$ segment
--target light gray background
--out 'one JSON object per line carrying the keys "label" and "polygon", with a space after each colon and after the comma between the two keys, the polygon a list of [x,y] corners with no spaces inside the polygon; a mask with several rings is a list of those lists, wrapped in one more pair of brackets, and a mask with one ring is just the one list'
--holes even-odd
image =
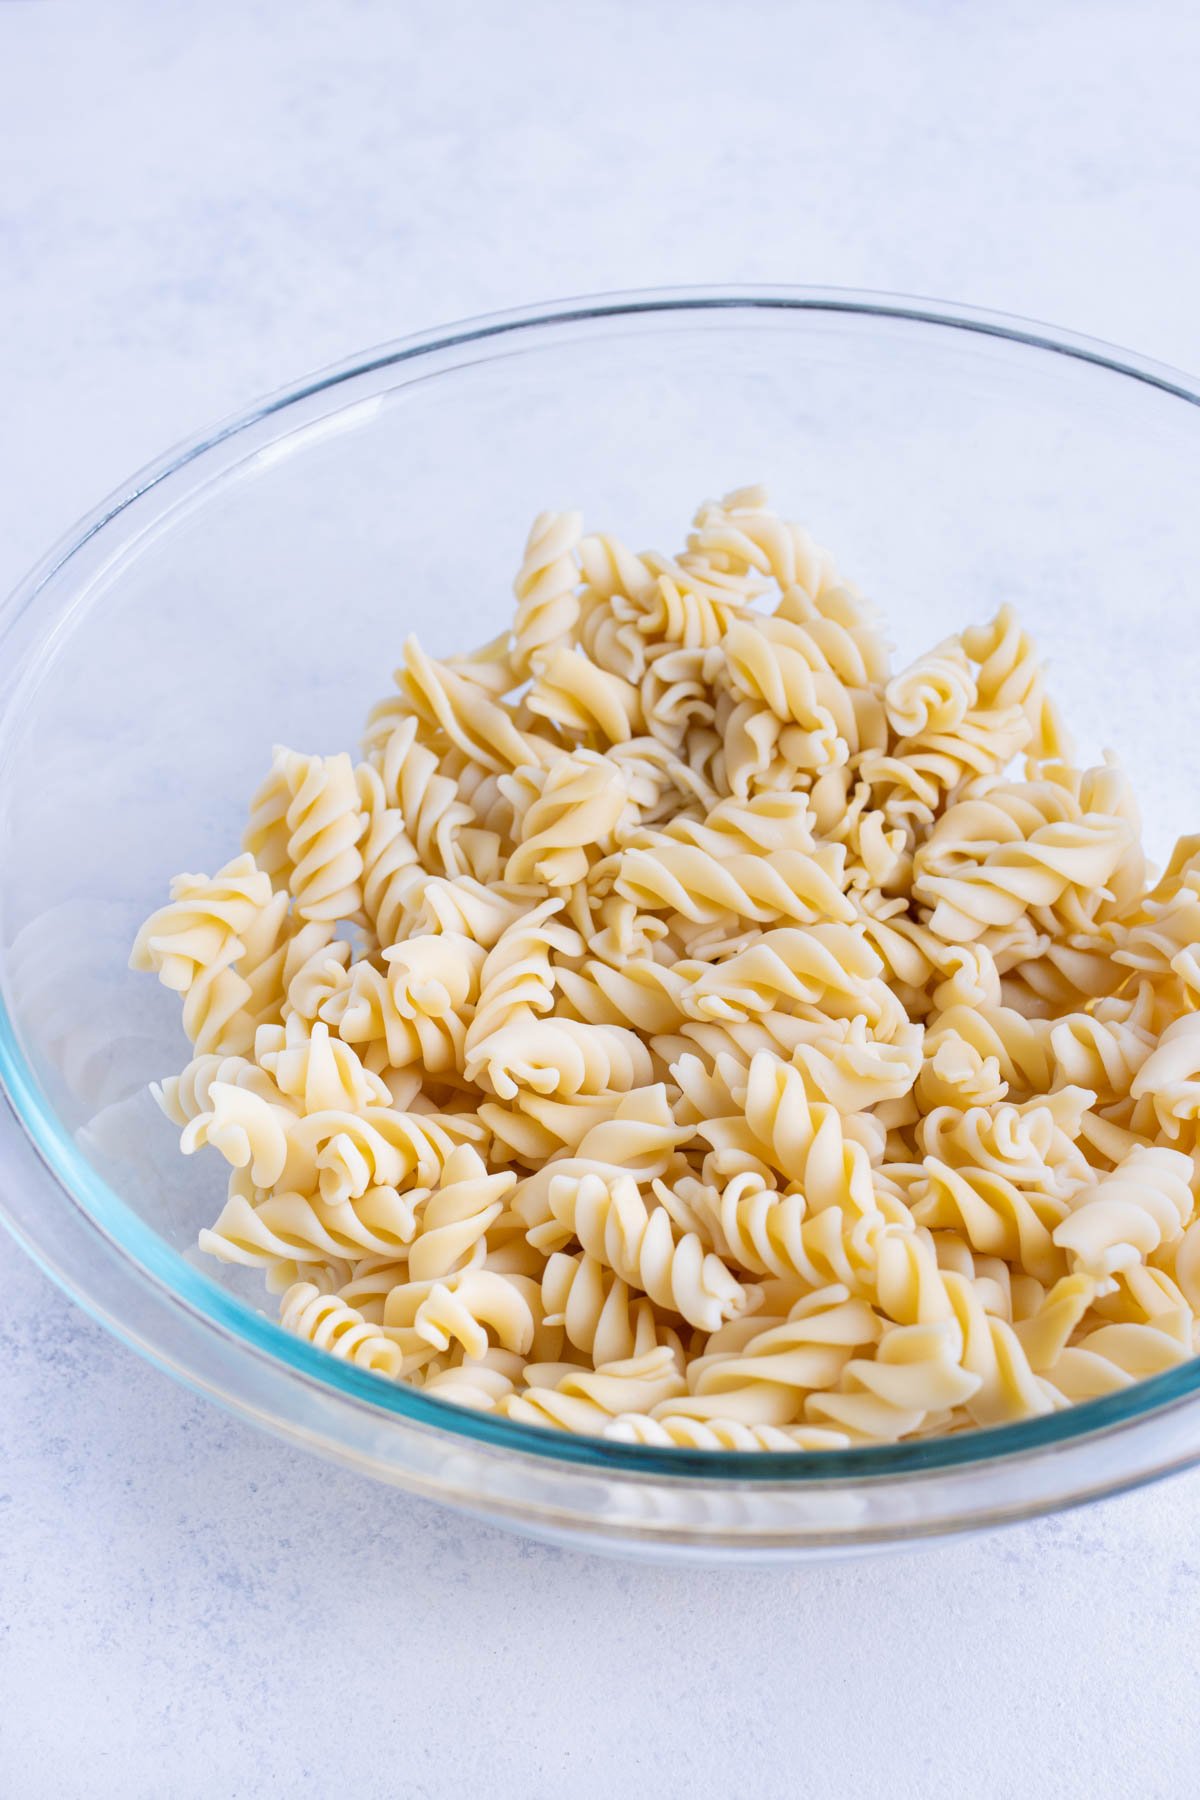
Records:
{"label": "light gray background", "polygon": [[[912,290],[1039,316],[1200,368],[1199,16],[1192,5],[1055,0],[1026,5],[785,3],[494,4],[91,6],[0,0],[0,590],[108,488],[167,444],[260,391],[362,345],[476,311],[586,290],[684,281],[792,281]],[[655,1571],[535,1548],[329,1468],[236,1424],[155,1373],[92,1326],[5,1241],[0,1242],[0,1793],[33,1797],[356,1796],[815,1796],[1179,1796],[1196,1791],[1200,1744],[1194,1685],[1200,1654],[1200,1474],[1089,1510],[928,1554],[784,1572]]]}

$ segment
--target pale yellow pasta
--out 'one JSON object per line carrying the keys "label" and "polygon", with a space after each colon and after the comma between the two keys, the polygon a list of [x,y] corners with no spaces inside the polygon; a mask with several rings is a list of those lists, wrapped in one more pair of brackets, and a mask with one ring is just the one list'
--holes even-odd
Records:
{"label": "pale yellow pasta", "polygon": [[351,1044],[331,1035],[329,1024],[322,1021],[307,1022],[294,1013],[284,1026],[262,1026],[256,1034],[254,1050],[259,1067],[271,1076],[280,1094],[292,1099],[306,1114],[336,1107],[353,1110],[370,1105],[390,1105],[392,1095],[382,1079],[365,1068]]}
{"label": "pale yellow pasta", "polygon": [[926,731],[947,732],[960,724],[977,701],[977,687],[966,652],[958,640],[949,639],[921,657],[906,670],[894,677],[885,687],[884,698],[889,723],[897,738],[911,738]]}
{"label": "pale yellow pasta", "polygon": [[1090,899],[1109,897],[1106,886],[1132,852],[1133,826],[1119,815],[1086,814],[1054,783],[1032,783],[997,787],[954,804],[939,820],[914,858],[914,895],[931,909],[931,927],[949,942],[970,942],[991,927],[1011,926],[1025,913],[1040,921],[1084,917]]}
{"label": "pale yellow pasta", "polygon": [[459,1266],[502,1214],[505,1199],[516,1184],[516,1176],[510,1172],[490,1174],[481,1156],[469,1145],[463,1145],[452,1151],[444,1166],[438,1188],[421,1206],[417,1231],[408,1251],[408,1271],[413,1280],[439,1280]]}
{"label": "pale yellow pasta", "polygon": [[730,1178],[721,1190],[697,1182],[689,1195],[696,1215],[727,1260],[754,1274],[791,1278],[812,1289],[837,1283],[853,1294],[862,1294],[872,1281],[881,1237],[888,1217],[883,1210],[856,1216],[854,1210],[836,1204],[810,1215],[805,1194],[801,1190],[780,1191],[751,1169]]}
{"label": "pale yellow pasta", "polygon": [[913,1221],[934,1230],[949,1228],[961,1232],[972,1250],[1013,1262],[1039,1280],[1053,1280],[1066,1268],[1062,1258],[1056,1253],[1054,1232],[1066,1215],[1069,1205],[1062,1195],[1036,1181],[1024,1185],[997,1171],[970,1166],[954,1168],[934,1156],[926,1156],[922,1165],[923,1174],[911,1189]]}
{"label": "pale yellow pasta", "polygon": [[246,940],[263,913],[274,906],[270,880],[247,853],[232,860],[214,876],[180,874],[171,883],[171,901],[148,919],[137,935],[130,958],[132,968],[156,973],[163,985],[183,994],[183,1027],[199,1053],[216,1052],[227,1054],[248,1048],[254,1027],[245,1009],[253,990],[236,966],[246,951]]}
{"label": "pale yellow pasta", "polygon": [[1189,1333],[1189,1342],[1181,1343],[1177,1337],[1152,1325],[1133,1323],[1102,1326],[1079,1335],[1048,1370],[1047,1377],[1064,1403],[1075,1403],[1114,1392],[1179,1366],[1195,1354],[1194,1333]]}
{"label": "pale yellow pasta", "polygon": [[575,557],[582,529],[582,516],[573,512],[545,512],[536,519],[529,534],[522,563],[513,585],[518,604],[513,629],[512,663],[517,676],[528,674],[532,659],[568,638],[578,616],[579,567]]}
{"label": "pale yellow pasta", "polygon": [[1182,1149],[1195,1150],[1200,1112],[1200,1013],[1187,1015],[1168,1026],[1149,1055],[1141,1063],[1127,1089],[1133,1099],[1151,1103],[1160,1133]]}
{"label": "pale yellow pasta", "polygon": [[423,1391],[438,1398],[480,1411],[494,1411],[501,1400],[513,1390],[524,1360],[515,1353],[492,1349],[479,1358],[467,1359],[443,1368],[430,1364],[419,1380]]}
{"label": "pale yellow pasta", "polygon": [[224,1262],[268,1269],[283,1261],[306,1265],[371,1257],[393,1258],[403,1253],[415,1233],[414,1198],[389,1187],[373,1186],[357,1197],[336,1201],[279,1190],[253,1197],[234,1190],[212,1229],[201,1233],[201,1247]]}
{"label": "pale yellow pasta", "polygon": [[280,980],[283,997],[281,1016],[285,1020],[294,1013],[310,1023],[318,1017],[323,1006],[346,985],[352,952],[350,942],[335,937],[333,925],[307,921],[294,932],[287,944]]}
{"label": "pale yellow pasta", "polygon": [[[452,1002],[456,991],[465,1001],[472,989],[478,994],[478,962],[473,955],[457,955],[443,948],[442,938],[417,938],[395,948],[405,953],[393,964],[391,951],[384,952],[385,970],[365,959],[355,964],[320,1006],[320,1017],[347,1043],[360,1048],[367,1066],[397,1071],[417,1067],[426,1075],[461,1068],[467,1031],[460,1010]],[[439,971],[448,978],[444,983],[436,978]]]}
{"label": "pale yellow pasta", "polygon": [[[354,917],[361,908],[363,859],[358,845],[366,828],[351,758],[344,753],[331,757],[307,756],[281,748],[275,756],[275,772],[286,793],[287,803],[282,822],[287,833],[284,863],[297,914],[306,920],[331,921]],[[254,851],[259,835],[253,823],[246,837],[246,849]]]}
{"label": "pale yellow pasta", "polygon": [[603,1436],[615,1441],[661,1447],[671,1446],[692,1449],[754,1451],[807,1449],[837,1450],[849,1447],[851,1440],[846,1433],[809,1426],[777,1426],[766,1424],[748,1424],[728,1419],[698,1419],[669,1413],[660,1417],[638,1414],[620,1414],[603,1428]]}
{"label": "pale yellow pasta", "polygon": [[364,763],[355,771],[360,801],[367,825],[361,844],[363,871],[363,912],[381,944],[396,943],[409,912],[420,903],[422,891],[429,878],[421,862],[420,853],[408,833],[402,808],[388,805],[382,776],[374,766]]}
{"label": "pale yellow pasta", "polygon": [[596,1366],[592,1371],[584,1368],[539,1368],[536,1364],[526,1371],[528,1386],[501,1401],[498,1410],[516,1421],[596,1434],[603,1431],[609,1419],[625,1413],[647,1411],[660,1402],[682,1394],[686,1386],[671,1348],[663,1346],[634,1357]]}
{"label": "pale yellow pasta", "polygon": [[714,566],[726,568],[735,574],[751,570],[769,574],[785,594],[797,586],[814,599],[819,599],[838,583],[830,554],[820,548],[802,528],[780,518],[771,511],[764,488],[749,486],[730,493],[722,502],[706,502],[697,513],[687,549],[705,555]]}
{"label": "pale yellow pasta", "polygon": [[548,1258],[542,1279],[542,1297],[547,1324],[562,1324],[569,1343],[593,1357],[596,1363],[625,1360],[667,1341],[679,1348],[679,1339],[673,1328],[661,1323],[651,1297],[640,1295],[597,1257],[584,1252],[573,1254],[555,1252]]}
{"label": "pale yellow pasta", "polygon": [[677,915],[677,919],[708,925],[723,922],[790,920],[812,925],[828,918],[848,920],[854,911],[842,889],[845,855],[843,846],[827,845],[812,851],[786,849],[765,853],[712,850],[687,842],[669,831],[646,831],[638,842],[620,852],[614,883],[616,890],[643,910]]}
{"label": "pale yellow pasta", "polygon": [[[373,816],[381,806],[394,811],[419,855],[415,875],[409,877],[404,886],[423,883],[431,873],[454,876],[467,869],[463,834],[478,823],[473,808],[461,795],[458,781],[440,770],[441,762],[449,758],[420,740],[418,717],[406,712],[395,718],[386,714],[363,740],[368,761],[357,770],[364,805]],[[367,774],[369,768],[378,778],[378,787]]]}
{"label": "pale yellow pasta", "polygon": [[1054,1231],[1055,1243],[1070,1253],[1075,1269],[1101,1279],[1146,1259],[1150,1253],[1182,1236],[1195,1208],[1191,1184],[1196,1175],[1190,1158],[1168,1148],[1138,1146],[1111,1172],[1079,1190],[1072,1199],[1070,1215]]}
{"label": "pale yellow pasta", "polygon": [[679,1235],[667,1208],[647,1202],[634,1178],[626,1174],[609,1178],[593,1173],[577,1178],[562,1175],[550,1184],[550,1220],[535,1230],[537,1247],[555,1248],[574,1239],[592,1256],[667,1311],[708,1332],[751,1305],[752,1296],[693,1234]]}
{"label": "pale yellow pasta", "polygon": [[576,731],[610,745],[625,744],[645,727],[638,688],[621,677],[596,665],[584,656],[560,646],[533,658],[533,679],[527,699],[528,709],[563,730]]}
{"label": "pale yellow pasta", "polygon": [[279,1101],[283,1098],[270,1074],[256,1063],[241,1056],[227,1056],[209,1052],[193,1058],[179,1075],[166,1077],[161,1083],[152,1084],[152,1093],[164,1114],[181,1128],[212,1108],[212,1085],[219,1083],[248,1087],[266,1099]]}
{"label": "pale yellow pasta", "polygon": [[475,1267],[453,1284],[435,1282],[415,1313],[414,1330],[436,1350],[444,1350],[455,1340],[469,1357],[483,1357],[493,1340],[506,1350],[527,1355],[532,1345],[536,1320],[529,1293],[523,1291],[521,1279]]}
{"label": "pale yellow pasta", "polygon": [[312,1283],[298,1282],[281,1297],[280,1316],[284,1327],[334,1355],[381,1374],[399,1375],[402,1359],[400,1351],[384,1334],[367,1324],[358,1313],[335,1295],[323,1293]]}
{"label": "pale yellow pasta", "polygon": [[973,1397],[981,1386],[980,1377],[963,1367],[962,1335],[956,1320],[949,1320],[893,1327],[884,1334],[873,1357],[849,1359],[836,1384],[810,1395],[806,1411],[813,1421],[840,1427],[852,1441],[890,1442],[915,1434],[933,1414],[946,1418]]}
{"label": "pale yellow pasta", "polygon": [[751,1337],[733,1355],[711,1354],[693,1359],[687,1370],[689,1395],[669,1402],[671,1416],[728,1419],[748,1424],[781,1425],[798,1421],[807,1395],[834,1386],[856,1349],[876,1343],[882,1330],[870,1306],[835,1286],[815,1291],[797,1302],[786,1320]]}
{"label": "pale yellow pasta", "polygon": [[513,624],[484,645],[435,658],[410,637],[390,696],[369,712],[361,759],[280,749],[252,802],[242,852],[211,876],[181,875],[137,936],[130,962],[180,994],[192,1060],[153,1089],[186,1154],[214,1148],[227,1164],[225,1203],[199,1244],[219,1261],[261,1271],[286,1329],[367,1372],[505,1420],[665,1451],[817,1454],[1000,1425],[1105,1395],[1177,1367],[1200,1350],[1200,836],[1181,838],[1161,878],[1148,875],[1132,791],[1112,759],[1077,768],[1034,645],[1009,606],[894,667],[874,613],[804,530],[775,515],[760,488],[702,504],[681,552],[634,551],[565,510],[537,516],[515,575]]}

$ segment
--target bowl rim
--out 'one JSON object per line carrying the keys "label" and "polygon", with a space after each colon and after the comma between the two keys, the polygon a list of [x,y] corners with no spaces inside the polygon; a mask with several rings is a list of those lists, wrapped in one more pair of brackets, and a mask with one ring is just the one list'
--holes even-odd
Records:
{"label": "bowl rim", "polygon": [[[532,1426],[455,1405],[352,1365],[293,1335],[186,1261],[91,1167],[61,1124],[26,1059],[0,988],[0,1085],[8,1110],[81,1225],[96,1230],[127,1265],[131,1283],[152,1283],[157,1300],[187,1313],[209,1330],[321,1392],[436,1431],[440,1436],[606,1472],[701,1479],[707,1482],[844,1485],[877,1479],[927,1476],[1002,1462],[1143,1424],[1152,1414],[1180,1408],[1200,1395],[1200,1358],[1115,1392],[1047,1415],[944,1437],[842,1450],[754,1453],[634,1444]],[[994,337],[1036,352],[1069,357],[1200,407],[1200,381],[1178,369],[1090,337],[1002,313],[916,296],[827,287],[726,285],[616,291],[481,315],[394,340],[310,373],[184,440],[129,478],[58,540],[0,606],[0,652],[56,575],[91,542],[161,484],[253,427],[338,387],[411,361],[493,341],[502,354],[520,332],[548,332],[611,320],[730,313],[847,314]],[[51,1251],[0,1194],[0,1213],[18,1241],[68,1294],[120,1335],[120,1321],[92,1304],[81,1282],[64,1274]],[[62,620],[55,616],[9,669],[0,717],[0,759],[27,680]],[[129,1339],[155,1361],[152,1346]]]}

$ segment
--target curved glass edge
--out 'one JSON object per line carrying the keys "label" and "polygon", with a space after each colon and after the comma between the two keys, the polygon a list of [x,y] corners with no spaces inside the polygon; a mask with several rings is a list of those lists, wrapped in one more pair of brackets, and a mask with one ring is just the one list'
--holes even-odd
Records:
{"label": "curved glass edge", "polygon": [[1200,405],[1200,376],[1101,339],[1025,317],[924,296],[848,288],[790,285],[732,284],[720,287],[700,285],[610,291],[556,300],[467,318],[376,345],[259,397],[248,407],[224,417],[148,462],[63,535],[0,605],[0,637],[58,569],[106,525],[157,484],[229,438],[295,404],[345,382],[419,357],[544,326],[579,324],[607,318],[746,310],[844,313],[940,326],[995,337],[1090,363],[1157,388],[1192,405]]}
{"label": "curved glass edge", "polygon": [[[15,1121],[74,1211],[129,1261],[134,1279],[150,1277],[170,1302],[185,1308],[199,1321],[316,1387],[458,1438],[615,1473],[680,1476],[737,1483],[836,1483],[927,1474],[1003,1462],[1135,1425],[1200,1395],[1200,1359],[1121,1391],[1034,1419],[916,1443],[828,1451],[748,1453],[634,1445],[538,1428],[457,1407],[338,1360],[293,1335],[225,1290],[168,1246],[89,1165],[61,1130],[24,1057],[0,995],[0,1081]],[[1193,405],[1200,405],[1200,383],[1184,372],[1098,340],[1005,314],[912,296],[828,288],[738,286],[615,292],[482,316],[404,338],[317,371],[185,441],[142,469],[63,536],[0,607],[1,643],[58,571],[108,525],[164,481],[238,434],[324,391],[417,358],[541,327],[580,325],[611,318],[733,311],[826,312],[885,318],[983,334],[1082,361],[1149,385]],[[62,1277],[0,1200],[0,1215],[21,1244],[73,1298],[84,1300],[76,1284]],[[1154,1477],[1153,1469],[1103,1489],[1105,1493]],[[101,1313],[102,1323],[121,1334],[115,1322]]]}

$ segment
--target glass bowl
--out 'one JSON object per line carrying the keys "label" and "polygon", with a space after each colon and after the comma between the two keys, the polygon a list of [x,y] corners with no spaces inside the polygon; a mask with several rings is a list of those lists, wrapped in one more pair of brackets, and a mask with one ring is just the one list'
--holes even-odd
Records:
{"label": "glass bowl", "polygon": [[835,1553],[973,1530],[1106,1494],[1200,1459],[1200,1362],[1058,1415],[949,1439],[839,1453],[754,1455],[647,1448],[564,1436],[453,1408],[340,1362],[280,1330],[256,1281],[243,1288],[193,1247],[224,1192],[216,1158],[182,1159],[146,1083],[182,1066],[185,1050],[172,997],[125,967],[132,935],[178,868],[214,868],[237,849],[244,808],[277,740],[328,753],[356,742],[366,706],[385,692],[405,634],[416,628],[436,654],[487,639],[502,625],[527,523],[540,508],[572,506],[634,543],[674,548],[701,498],[762,481],[786,515],[802,519],[885,611],[902,656],[1012,600],[1039,636],[1084,752],[1115,743],[1139,787],[1152,854],[1200,820],[1194,704],[1200,637],[1191,627],[1200,594],[1200,386],[1188,377],[1079,338],[950,305],[838,292],[751,289],[614,296],[490,318],[403,341],[312,377],[176,450],[110,498],[43,562],[0,614],[0,1069],[10,1105],[0,1119],[3,1208],[17,1237],[69,1292],[131,1345],[243,1416],[375,1476],[546,1538],[671,1555],[757,1558]]}

